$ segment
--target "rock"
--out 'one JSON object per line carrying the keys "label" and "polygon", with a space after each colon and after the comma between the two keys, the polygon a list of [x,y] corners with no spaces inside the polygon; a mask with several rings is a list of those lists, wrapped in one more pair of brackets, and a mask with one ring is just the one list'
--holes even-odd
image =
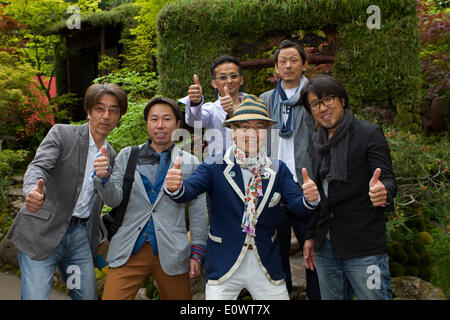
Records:
{"label": "rock", "polygon": [[195,278],[189,278],[190,282],[192,298],[194,300],[204,300],[205,298],[205,285],[206,283],[204,271],[202,269],[202,272],[200,276]]}
{"label": "rock", "polygon": [[11,240],[7,239],[3,239],[0,243],[0,260],[17,268],[19,268],[18,251],[18,250],[12,242]]}
{"label": "rock", "polygon": [[14,183],[14,184],[18,184],[23,185],[24,180],[24,176],[18,175],[16,175],[12,177],[12,179]]}
{"label": "rock", "polygon": [[402,300],[446,300],[445,294],[441,289],[434,286],[428,282],[416,277],[408,276],[402,277],[395,277],[391,279],[391,284],[393,292],[393,297]]}
{"label": "rock", "polygon": [[13,219],[15,218],[17,214],[23,206],[24,204],[23,200],[19,199],[11,202],[10,203],[10,215]]}
{"label": "rock", "polygon": [[306,288],[303,283],[299,286],[295,285],[293,285],[292,291],[291,300],[306,300]]}
{"label": "rock", "polygon": [[22,188],[12,188],[12,187],[8,189],[7,194],[8,192],[8,197],[16,199],[19,198],[24,198],[24,196]]}
{"label": "rock", "polygon": [[140,288],[138,291],[134,300],[150,300],[149,296],[148,298],[146,294],[146,289],[144,288]]}

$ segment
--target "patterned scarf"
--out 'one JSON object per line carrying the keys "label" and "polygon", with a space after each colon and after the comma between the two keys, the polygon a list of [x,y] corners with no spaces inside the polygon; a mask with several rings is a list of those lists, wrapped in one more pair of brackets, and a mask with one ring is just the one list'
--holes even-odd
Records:
{"label": "patterned scarf", "polygon": [[[271,112],[272,118],[278,122],[271,127],[274,129],[280,129],[279,134],[280,137],[287,138],[291,136],[296,128],[298,124],[299,116],[299,110],[301,106],[301,102],[300,97],[301,91],[304,85],[308,84],[308,79],[303,75],[300,83],[295,93],[292,97],[288,99],[284,90],[282,86],[282,78],[278,81],[277,85],[272,94],[271,101],[272,108]],[[283,106],[286,106],[288,113],[288,118],[285,124],[283,118]]]}
{"label": "patterned scarf", "polygon": [[258,197],[263,196],[262,190],[261,171],[267,161],[267,157],[263,148],[261,148],[256,157],[252,158],[247,157],[245,153],[238,148],[236,144],[233,144],[232,149],[236,162],[241,168],[249,170],[252,174],[252,177],[246,187],[245,192],[244,212],[241,226],[243,229],[242,231],[254,237],[257,220],[256,217],[256,209]]}

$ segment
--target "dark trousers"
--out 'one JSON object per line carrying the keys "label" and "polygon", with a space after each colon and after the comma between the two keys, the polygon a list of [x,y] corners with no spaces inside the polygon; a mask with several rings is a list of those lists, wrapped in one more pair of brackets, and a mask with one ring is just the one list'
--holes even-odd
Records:
{"label": "dark trousers", "polygon": [[[279,244],[283,270],[285,275],[285,279],[288,292],[291,296],[292,290],[292,282],[289,255],[291,240],[291,226],[302,250],[305,241],[305,237],[309,223],[309,219],[307,220],[301,218],[295,215],[295,213],[288,211],[282,203],[277,224],[277,240]],[[312,300],[321,300],[318,278],[316,270],[312,271],[310,269],[306,269],[306,287],[307,299]]]}

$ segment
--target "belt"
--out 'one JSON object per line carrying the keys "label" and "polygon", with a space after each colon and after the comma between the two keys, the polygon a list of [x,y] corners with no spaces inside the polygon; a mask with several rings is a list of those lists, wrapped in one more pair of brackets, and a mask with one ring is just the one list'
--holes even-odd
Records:
{"label": "belt", "polygon": [[246,247],[246,245],[248,250],[253,250],[253,248],[252,244],[250,244],[244,243],[243,246]]}
{"label": "belt", "polygon": [[71,226],[85,223],[90,219],[88,218],[80,218],[72,216],[71,220],[70,221],[69,226]]}

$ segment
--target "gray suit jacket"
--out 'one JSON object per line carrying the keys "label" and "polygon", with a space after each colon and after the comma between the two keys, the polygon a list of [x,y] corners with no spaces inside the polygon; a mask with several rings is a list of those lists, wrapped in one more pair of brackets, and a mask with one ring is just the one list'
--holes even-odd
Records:
{"label": "gray suit jacket", "polygon": [[[302,185],[303,178],[302,177],[302,168],[304,167],[307,169],[309,177],[314,180],[314,175],[312,164],[314,127],[314,117],[302,107],[299,113],[300,120],[298,121],[299,125],[294,130],[294,152],[296,177],[299,184]],[[272,114],[272,99],[271,97],[274,90],[270,90],[260,95],[260,97],[268,107],[270,116]],[[268,130],[268,141],[272,141],[271,130]],[[272,151],[271,156],[275,158],[279,155]],[[270,144],[268,146],[269,149]]]}
{"label": "gray suit jacket", "polygon": [[[89,146],[89,123],[80,126],[57,124],[53,126],[38,148],[33,161],[29,165],[24,178],[23,190],[25,197],[36,186],[39,179],[43,178],[45,182],[45,198],[42,206],[38,212],[33,213],[22,207],[8,233],[7,238],[11,239],[17,248],[33,259],[41,260],[50,255],[61,241],[69,225],[83,182]],[[99,237],[98,226],[102,204],[101,199],[97,196],[88,224],[93,258],[96,251]],[[115,150],[108,144],[107,152],[112,166],[114,162]]]}
{"label": "gray suit jacket", "polygon": [[[110,267],[119,267],[128,261],[136,241],[142,229],[152,216],[154,224],[159,254],[160,263],[165,273],[169,275],[175,275],[188,272],[191,250],[188,239],[185,218],[185,204],[178,204],[172,201],[164,192],[165,183],[161,189],[154,204],[150,202],[140,175],[136,169],[127,209],[121,226],[110,242],[107,258]],[[102,186],[101,181],[98,177],[94,177],[94,185],[99,194],[106,204],[112,207],[117,207],[122,201],[122,191],[123,179],[132,147],[126,147],[118,154],[111,178]],[[207,230],[206,196],[203,194],[189,203],[189,221],[192,244],[200,244],[206,246]],[[174,146],[171,156],[172,161],[177,156],[182,156],[181,170],[185,179],[191,175],[199,164],[198,159]],[[174,167],[172,162],[169,167]]]}

